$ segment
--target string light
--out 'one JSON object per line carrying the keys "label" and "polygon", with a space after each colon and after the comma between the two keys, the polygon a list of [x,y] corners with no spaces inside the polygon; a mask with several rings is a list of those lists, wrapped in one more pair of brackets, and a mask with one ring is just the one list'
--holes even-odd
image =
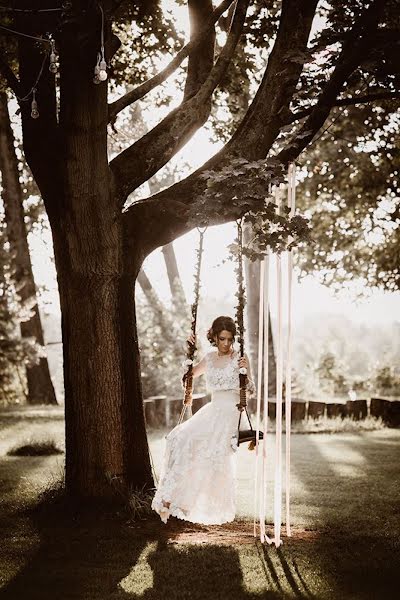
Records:
{"label": "string light", "polygon": [[55,42],[51,34],[49,36],[51,47],[49,59],[49,71],[54,74],[57,74],[58,70],[56,51],[55,46]]}
{"label": "string light", "polygon": [[37,119],[40,115],[39,114],[38,107],[36,99],[36,88],[33,88],[32,93],[31,112],[31,116],[33,119]]}
{"label": "string light", "polygon": [[107,64],[105,60],[104,43],[104,14],[103,9],[100,4],[99,6],[101,13],[101,46],[100,51],[97,55],[97,60],[96,64],[94,68],[94,74],[93,83],[98,84],[106,80],[107,80]]}
{"label": "string light", "polygon": [[31,111],[31,117],[36,119],[40,116],[38,108],[38,104],[36,98],[37,86],[42,75],[45,63],[47,58],[47,53],[43,59],[40,69],[34,84],[29,92],[23,97],[17,96],[17,98],[20,102],[27,101],[32,94]]}

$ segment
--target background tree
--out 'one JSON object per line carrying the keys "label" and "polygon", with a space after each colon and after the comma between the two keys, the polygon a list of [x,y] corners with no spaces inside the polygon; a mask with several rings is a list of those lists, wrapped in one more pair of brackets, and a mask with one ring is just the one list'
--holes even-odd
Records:
{"label": "background tree", "polygon": [[14,276],[14,264],[8,245],[5,228],[2,224],[0,228],[0,403],[4,404],[20,402],[22,397],[26,394],[23,370],[39,363],[42,349],[33,337],[21,336],[20,331],[21,323],[27,320],[31,311],[30,303],[22,301]]}
{"label": "background tree", "polygon": [[[20,323],[21,337],[26,338],[34,338],[44,351],[44,339],[29,251],[26,228],[24,218],[23,193],[19,177],[18,160],[16,154],[14,137],[11,126],[8,108],[8,100],[5,92],[0,92],[0,165],[2,192],[2,197],[7,234],[7,239],[10,246],[10,252],[14,265],[14,277],[22,303],[30,302],[32,306],[30,317]],[[40,357],[36,364],[29,363],[26,369],[27,391],[26,399],[29,404],[57,404],[54,388],[50,376],[48,362],[43,350]]]}
{"label": "background tree", "polygon": [[[209,118],[214,91],[226,75],[243,32],[249,1],[237,0],[226,42],[215,59],[214,51],[215,23],[232,3],[226,0],[214,11],[211,1],[189,0],[191,42],[179,52],[170,69],[108,103],[107,83],[93,84],[93,70],[100,47],[100,33],[104,16],[106,60],[110,62],[121,44],[113,30],[123,32],[126,40],[133,24],[142,45],[165,35],[165,27],[156,28],[163,19],[158,3],[136,2],[133,6],[106,0],[100,5],[87,0],[73,0],[67,7],[54,0],[55,12],[38,12],[49,4],[21,0],[13,5],[22,10],[7,16],[14,29],[27,35],[45,38],[48,31],[55,37],[60,59],[59,93],[54,75],[48,71],[47,40],[34,45],[30,38],[19,36],[17,52],[14,39],[2,58],[1,73],[20,100],[25,156],[41,192],[52,229],[62,315],[66,428],[66,485],[69,493],[93,499],[108,497],[112,492],[107,482],[111,475],[127,487],[153,485],[144,423],[133,285],[145,257],[156,247],[164,245],[198,225],[223,223],[264,206],[265,190],[249,185],[249,194],[235,196],[235,159],[261,162],[265,182],[279,182],[289,161],[296,160],[312,141],[337,103],[354,102],[344,87],[350,78],[361,83],[364,71],[393,55],[393,25],[398,5],[396,0],[333,2],[321,7],[324,19],[321,33],[313,34],[312,49],[307,45],[317,8],[317,0],[287,0],[271,5],[271,12],[255,2],[250,11],[249,43],[268,48],[268,62],[259,60],[261,80],[249,106],[225,147],[201,168],[174,185],[146,199],[127,204],[128,197],[167,163]],[[107,122],[115,123],[120,112],[160,84],[173,67],[179,67],[186,56],[188,60],[182,102],[165,115],[148,133],[135,140],[110,161],[107,154]],[[226,176],[225,194],[211,198],[205,193],[210,170]],[[377,76],[367,99],[373,102],[380,93],[397,94],[396,81]],[[40,118],[31,118],[33,87],[36,91]],[[4,59],[15,59],[18,67],[18,79]],[[131,72],[130,79],[136,83],[141,80],[138,71]],[[264,25],[257,34],[254,14]],[[281,132],[289,124],[291,131]],[[243,173],[241,186],[247,182]]]}
{"label": "background tree", "polygon": [[301,267],[307,273],[313,273],[325,283],[338,289],[353,282],[361,281],[365,285],[393,291],[399,290],[400,242],[399,238],[400,212],[400,195],[399,180],[400,158],[399,148],[400,121],[396,103],[383,100],[379,106],[355,106],[335,110],[329,127],[303,160],[304,178],[299,187],[299,205],[311,215],[314,244],[303,253]]}

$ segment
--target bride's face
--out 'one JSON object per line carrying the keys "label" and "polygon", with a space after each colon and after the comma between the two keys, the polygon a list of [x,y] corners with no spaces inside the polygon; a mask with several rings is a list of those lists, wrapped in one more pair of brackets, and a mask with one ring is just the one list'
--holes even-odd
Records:
{"label": "bride's face", "polygon": [[218,352],[221,354],[228,354],[231,350],[233,342],[233,337],[232,333],[226,330],[222,330],[219,335],[214,338],[217,345]]}

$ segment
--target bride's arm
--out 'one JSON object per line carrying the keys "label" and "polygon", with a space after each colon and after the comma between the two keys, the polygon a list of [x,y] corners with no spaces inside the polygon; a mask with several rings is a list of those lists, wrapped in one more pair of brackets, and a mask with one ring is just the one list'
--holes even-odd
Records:
{"label": "bride's arm", "polygon": [[196,378],[205,373],[206,369],[206,356],[204,356],[197,364],[193,365],[193,371],[192,369],[193,377]]}

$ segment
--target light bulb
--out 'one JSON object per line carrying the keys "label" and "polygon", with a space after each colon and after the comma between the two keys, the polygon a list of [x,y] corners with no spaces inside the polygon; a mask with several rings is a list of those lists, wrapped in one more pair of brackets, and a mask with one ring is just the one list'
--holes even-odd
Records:
{"label": "light bulb", "polygon": [[33,119],[37,119],[39,116],[39,112],[37,106],[37,102],[34,100],[33,99],[31,106],[31,116]]}
{"label": "light bulb", "polygon": [[104,70],[100,70],[98,77],[100,81],[105,81],[107,78],[107,72]]}
{"label": "light bulb", "polygon": [[53,50],[50,54],[49,61],[49,71],[54,74],[56,74],[58,70],[57,63],[57,59],[56,55],[54,51]]}

